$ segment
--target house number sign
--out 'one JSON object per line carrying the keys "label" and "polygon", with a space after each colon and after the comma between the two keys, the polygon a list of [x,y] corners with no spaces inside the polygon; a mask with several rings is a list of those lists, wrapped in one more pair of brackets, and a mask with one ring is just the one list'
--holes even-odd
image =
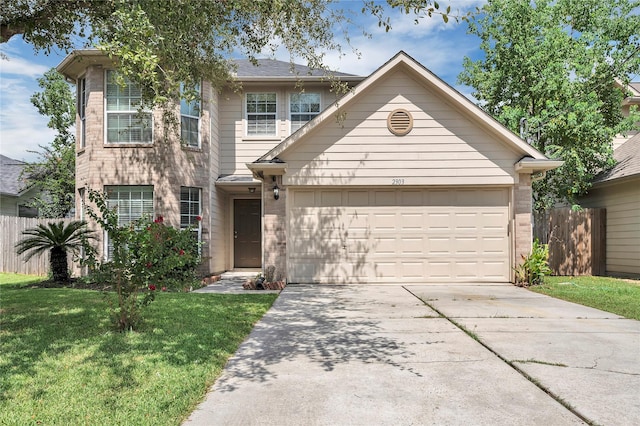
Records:
{"label": "house number sign", "polygon": [[404,185],[405,183],[405,179],[401,178],[392,178],[392,185]]}

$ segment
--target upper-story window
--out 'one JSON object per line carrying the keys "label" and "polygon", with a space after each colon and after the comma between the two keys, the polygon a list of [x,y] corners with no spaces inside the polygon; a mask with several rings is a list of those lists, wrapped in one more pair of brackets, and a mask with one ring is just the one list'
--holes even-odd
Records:
{"label": "upper-story window", "polygon": [[[200,146],[199,130],[200,112],[200,99],[195,99],[191,101],[181,98],[180,110],[181,118],[181,139],[184,144],[189,147],[194,147],[196,148]],[[196,85],[196,91],[200,94],[200,86]]]}
{"label": "upper-story window", "polygon": [[77,108],[80,120],[80,147],[82,148],[86,147],[86,107],[87,101],[86,80],[87,79],[83,78],[78,81],[77,91],[78,99],[78,106]]}
{"label": "upper-story window", "polygon": [[136,85],[126,80],[124,86],[119,85],[116,81],[116,71],[107,70],[106,95],[106,143],[152,143],[152,131],[153,127],[152,118],[152,114],[149,112],[140,111],[142,99],[140,88]]}
{"label": "upper-story window", "polygon": [[265,135],[276,136],[277,100],[276,93],[247,93],[246,98],[247,128],[247,135]]}
{"label": "upper-story window", "polygon": [[318,114],[320,113],[320,101],[321,97],[319,93],[295,93],[290,95],[290,109],[291,133],[293,133]]}

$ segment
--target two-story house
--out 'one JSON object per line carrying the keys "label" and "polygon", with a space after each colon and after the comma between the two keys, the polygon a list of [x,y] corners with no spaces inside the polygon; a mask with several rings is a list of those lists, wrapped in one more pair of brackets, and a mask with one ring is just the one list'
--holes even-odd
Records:
{"label": "two-story house", "polygon": [[201,101],[174,106],[181,119],[181,136],[164,137],[160,111],[138,112],[140,93],[134,85],[118,86],[113,79],[117,70],[106,56],[95,50],[74,51],[57,68],[78,87],[77,211],[81,218],[88,188],[105,191],[123,223],[145,214],[162,217],[173,226],[195,225],[203,244],[204,268],[211,273],[241,268],[276,266],[276,273],[290,282],[507,282],[513,279],[512,269],[531,248],[531,177],[562,164],[546,158],[402,51],[368,77],[337,74],[354,88],[337,100],[322,74],[299,65],[293,73],[289,63],[263,59],[256,68],[247,61],[238,61],[237,78],[243,90],[235,91],[201,82]]}

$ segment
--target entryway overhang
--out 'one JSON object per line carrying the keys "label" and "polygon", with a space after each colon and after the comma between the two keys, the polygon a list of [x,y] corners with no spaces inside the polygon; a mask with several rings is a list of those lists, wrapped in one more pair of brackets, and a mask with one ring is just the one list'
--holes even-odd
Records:
{"label": "entryway overhang", "polygon": [[247,168],[252,172],[254,179],[263,180],[265,175],[270,176],[280,176],[286,173],[287,167],[287,163],[280,161],[275,162],[262,162],[246,163]]}

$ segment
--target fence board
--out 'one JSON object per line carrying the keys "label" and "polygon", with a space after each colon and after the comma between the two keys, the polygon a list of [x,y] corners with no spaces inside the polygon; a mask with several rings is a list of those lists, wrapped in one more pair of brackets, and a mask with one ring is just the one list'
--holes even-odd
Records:
{"label": "fence board", "polygon": [[585,209],[577,212],[567,208],[565,209],[553,209],[549,216],[549,264],[555,275],[604,275],[606,268],[606,246],[605,242],[606,230],[606,209]]}
{"label": "fence board", "polygon": [[[19,241],[24,238],[23,231],[27,229],[36,227],[39,224],[45,224],[49,222],[57,222],[62,220],[68,224],[73,219],[47,219],[29,218],[9,216],[0,216],[0,272],[27,274],[36,275],[47,275],[49,271],[49,255],[34,256],[27,262],[24,261],[25,255],[18,256],[15,249],[15,244]],[[69,257],[69,266],[72,267],[71,254]]]}

